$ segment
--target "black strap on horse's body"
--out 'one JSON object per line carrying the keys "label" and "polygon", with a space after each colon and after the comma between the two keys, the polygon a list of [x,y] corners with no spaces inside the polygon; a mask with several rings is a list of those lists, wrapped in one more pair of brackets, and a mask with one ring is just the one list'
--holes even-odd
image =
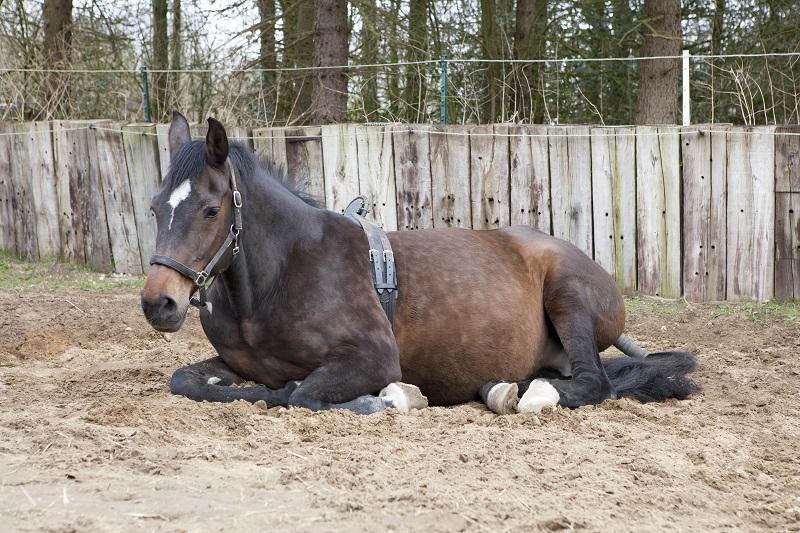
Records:
{"label": "black strap on horse's body", "polygon": [[358,196],[346,207],[344,215],[363,228],[369,242],[369,255],[372,266],[372,271],[373,282],[383,309],[392,325],[397,294],[397,278],[394,258],[390,243],[383,229],[364,218],[368,211],[365,196]]}
{"label": "black strap on horse's body", "polygon": [[212,309],[211,303],[207,301],[206,293],[215,280],[218,273],[208,282],[214,268],[225,252],[233,245],[232,253],[234,259],[239,251],[239,237],[242,227],[242,216],[241,212],[242,198],[237,186],[235,174],[231,163],[230,168],[231,174],[230,183],[233,195],[232,199],[234,212],[234,222],[226,239],[212,258],[202,271],[198,272],[178,261],[166,256],[155,254],[150,258],[150,265],[157,264],[169,267],[195,282],[195,290],[199,291],[199,297],[190,297],[190,304],[200,309],[207,308],[211,313]]}

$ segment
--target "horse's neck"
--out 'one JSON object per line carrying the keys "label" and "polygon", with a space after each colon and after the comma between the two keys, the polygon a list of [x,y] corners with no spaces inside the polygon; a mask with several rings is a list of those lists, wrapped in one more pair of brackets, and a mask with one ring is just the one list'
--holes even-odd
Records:
{"label": "horse's neck", "polygon": [[223,274],[224,285],[233,311],[240,317],[252,315],[259,308],[270,305],[279,292],[281,280],[285,275],[290,255],[301,240],[309,238],[319,230],[320,220],[315,208],[308,205],[278,184],[259,185],[247,191],[242,209],[243,220],[239,254]]}

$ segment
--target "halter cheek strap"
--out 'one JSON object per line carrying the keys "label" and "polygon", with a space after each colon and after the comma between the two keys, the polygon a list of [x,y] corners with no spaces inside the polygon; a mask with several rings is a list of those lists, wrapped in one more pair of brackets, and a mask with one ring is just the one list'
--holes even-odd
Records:
{"label": "halter cheek strap", "polygon": [[227,250],[232,245],[233,260],[239,252],[239,243],[238,239],[242,228],[242,216],[241,212],[242,198],[237,186],[233,165],[230,165],[231,176],[230,181],[233,199],[234,222],[225,241],[220,247],[214,256],[200,272],[196,271],[176,260],[166,256],[155,254],[150,258],[150,264],[160,264],[176,271],[193,281],[196,289],[199,293],[199,297],[190,297],[190,304],[200,309],[208,307],[211,312],[211,304],[207,301],[206,292],[216,278],[216,274],[208,283],[214,268]]}

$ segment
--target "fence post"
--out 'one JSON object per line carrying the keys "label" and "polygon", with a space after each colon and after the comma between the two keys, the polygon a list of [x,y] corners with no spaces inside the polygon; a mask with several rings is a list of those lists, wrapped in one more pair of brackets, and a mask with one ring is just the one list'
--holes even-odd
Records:
{"label": "fence post", "polygon": [[142,65],[141,70],[141,77],[142,81],[144,106],[145,118],[145,122],[152,122],[151,108],[150,103],[149,91],[147,73],[147,67]]}
{"label": "fence post", "polygon": [[682,105],[682,118],[683,126],[689,126],[691,122],[690,107],[690,55],[689,50],[683,50],[682,65]]}
{"label": "fence post", "polygon": [[440,120],[441,124],[448,124],[447,109],[447,55],[441,55],[441,97]]}

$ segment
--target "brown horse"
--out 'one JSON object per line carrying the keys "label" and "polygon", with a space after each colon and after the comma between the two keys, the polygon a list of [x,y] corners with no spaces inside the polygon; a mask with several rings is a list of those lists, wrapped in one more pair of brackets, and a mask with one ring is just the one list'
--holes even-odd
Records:
{"label": "brown horse", "polygon": [[[544,406],[580,406],[628,395],[647,401],[686,397],[698,388],[685,374],[695,369],[694,356],[678,352],[651,354],[645,358],[622,357],[602,363],[598,353],[616,343],[628,353],[636,349],[623,334],[625,310],[619,289],[607,272],[572,244],[525,226],[489,231],[441,229],[389,233],[399,286],[393,324],[389,322],[373,285],[368,241],[363,230],[346,217],[318,207],[288,186],[273,166],[261,162],[243,146],[228,141],[223,125],[211,118],[205,141],[191,141],[188,121],[176,111],[169,132],[171,167],[152,205],[158,224],[156,254],[140,297],[146,319],[160,332],[180,329],[191,301],[199,307],[203,329],[218,355],[174,372],[170,390],[196,400],[231,401],[238,399],[314,409],[345,408],[360,413],[421,406],[412,386],[394,384],[400,381],[417,386],[433,405],[450,405],[481,398],[494,412],[537,411]],[[229,387],[246,381],[261,385]],[[207,279],[215,278],[206,295]]]}

